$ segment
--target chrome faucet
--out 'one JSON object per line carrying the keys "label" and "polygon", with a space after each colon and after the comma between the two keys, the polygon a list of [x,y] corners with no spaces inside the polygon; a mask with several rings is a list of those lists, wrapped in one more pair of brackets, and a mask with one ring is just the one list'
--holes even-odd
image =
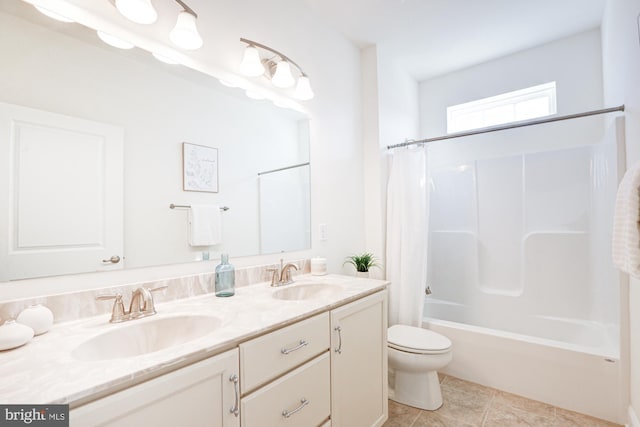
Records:
{"label": "chrome faucet", "polygon": [[153,298],[150,290],[143,287],[141,287],[134,290],[132,294],[130,305],[129,314],[130,318],[135,318],[147,316],[152,315],[156,313]]}
{"label": "chrome faucet", "polygon": [[270,286],[274,287],[291,284],[293,281],[291,270],[292,268],[298,271],[298,265],[291,263],[284,264],[283,259],[280,259],[280,268],[269,268],[266,270],[272,272],[272,278]]}
{"label": "chrome faucet", "polygon": [[156,314],[155,306],[152,294],[154,292],[168,288],[166,285],[155,288],[150,288],[140,287],[135,289],[132,293],[129,311],[125,311],[122,294],[104,295],[96,297],[96,300],[108,300],[115,299],[114,304],[112,309],[112,313],[110,323],[117,323],[149,316]]}

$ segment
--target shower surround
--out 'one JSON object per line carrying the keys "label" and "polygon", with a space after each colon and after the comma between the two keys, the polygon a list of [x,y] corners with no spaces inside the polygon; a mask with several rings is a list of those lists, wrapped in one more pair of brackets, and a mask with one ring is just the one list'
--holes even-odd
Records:
{"label": "shower surround", "polygon": [[620,359],[620,279],[611,262],[611,236],[613,209],[620,167],[618,127],[623,125],[622,119],[606,122],[604,118],[586,118],[522,129],[507,130],[491,135],[480,135],[430,146],[430,197],[428,283],[433,293],[425,301],[424,320],[428,327],[450,337],[454,343],[454,360],[445,372],[550,403],[620,423],[623,364]]}

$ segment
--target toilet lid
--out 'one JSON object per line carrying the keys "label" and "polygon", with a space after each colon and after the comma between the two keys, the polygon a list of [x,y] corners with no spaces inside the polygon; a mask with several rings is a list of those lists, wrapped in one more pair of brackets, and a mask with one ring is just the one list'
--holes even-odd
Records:
{"label": "toilet lid", "polygon": [[412,352],[439,352],[447,350],[451,347],[452,343],[448,338],[431,330],[405,325],[392,325],[388,330],[388,343],[393,347],[400,349],[404,348]]}

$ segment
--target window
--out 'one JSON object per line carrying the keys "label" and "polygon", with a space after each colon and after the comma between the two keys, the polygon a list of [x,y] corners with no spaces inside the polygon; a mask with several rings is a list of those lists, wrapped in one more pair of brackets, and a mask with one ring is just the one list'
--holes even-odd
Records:
{"label": "window", "polygon": [[447,133],[455,133],[469,130],[542,117],[556,113],[556,81],[470,102],[447,107]]}

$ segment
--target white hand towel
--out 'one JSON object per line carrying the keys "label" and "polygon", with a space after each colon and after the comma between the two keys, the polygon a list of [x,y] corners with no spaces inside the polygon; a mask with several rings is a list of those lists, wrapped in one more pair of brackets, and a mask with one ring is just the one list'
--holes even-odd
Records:
{"label": "white hand towel", "polygon": [[640,213],[640,161],[626,172],[618,188],[615,207],[613,233],[612,250],[612,254],[614,265],[623,271],[628,273],[632,276],[640,278],[640,233],[639,229]]}
{"label": "white hand towel", "polygon": [[189,212],[189,244],[192,246],[209,246],[221,243],[221,211],[219,206],[215,205],[191,205]]}

